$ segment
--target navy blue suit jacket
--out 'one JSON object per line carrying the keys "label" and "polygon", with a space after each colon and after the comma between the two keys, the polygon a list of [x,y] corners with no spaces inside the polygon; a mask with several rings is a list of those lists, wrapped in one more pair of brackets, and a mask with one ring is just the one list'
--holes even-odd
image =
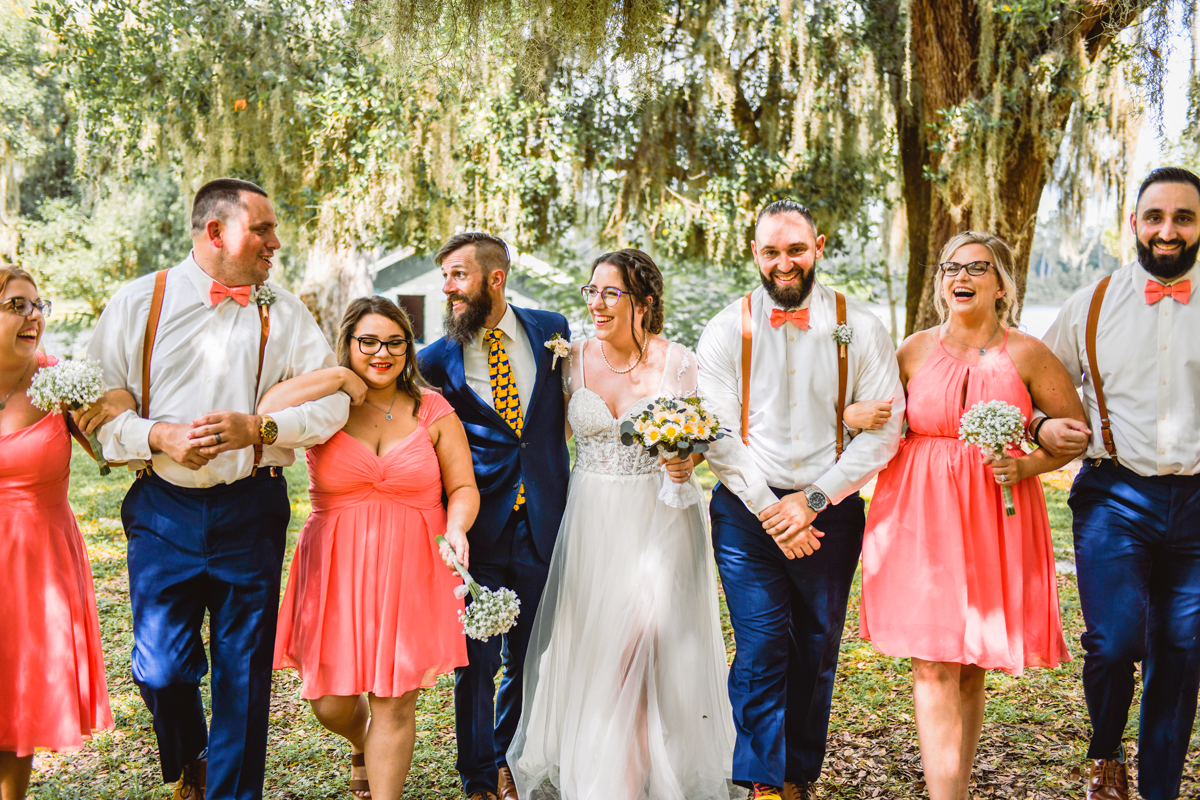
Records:
{"label": "navy blue suit jacket", "polygon": [[467,535],[473,552],[488,553],[511,515],[519,484],[524,481],[528,518],[539,556],[549,563],[565,506],[569,473],[569,458],[565,440],[565,415],[562,382],[563,358],[552,367],[553,355],[542,345],[556,333],[569,340],[569,324],[560,313],[511,307],[525,330],[538,369],[531,398],[522,409],[524,421],[522,434],[519,438],[506,421],[466,383],[461,345],[448,337],[442,337],[417,353],[418,367],[423,377],[439,390],[456,411],[466,431],[481,499],[479,515]]}

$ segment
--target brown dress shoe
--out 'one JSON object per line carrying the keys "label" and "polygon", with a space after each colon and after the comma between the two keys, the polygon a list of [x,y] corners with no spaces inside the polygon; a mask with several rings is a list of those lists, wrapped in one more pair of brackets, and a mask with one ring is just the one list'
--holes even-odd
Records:
{"label": "brown dress shoe", "polygon": [[1086,796],[1087,800],[1130,800],[1126,768],[1124,763],[1115,759],[1101,759],[1093,761]]}
{"label": "brown dress shoe", "polygon": [[505,765],[499,768],[498,793],[499,800],[519,800],[519,798],[510,768]]}
{"label": "brown dress shoe", "polygon": [[172,800],[204,800],[206,785],[206,759],[199,759],[188,764],[184,768],[181,776],[174,788]]}
{"label": "brown dress shoe", "polygon": [[785,782],[783,792],[783,800],[815,800],[816,796],[815,785],[811,783],[805,784],[798,784],[790,782]]}

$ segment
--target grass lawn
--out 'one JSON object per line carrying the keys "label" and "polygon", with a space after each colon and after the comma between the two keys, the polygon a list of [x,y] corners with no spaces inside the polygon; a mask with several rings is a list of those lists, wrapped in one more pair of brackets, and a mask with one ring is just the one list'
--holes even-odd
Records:
{"label": "grass lawn", "polygon": [[[170,798],[170,788],[161,784],[151,720],[130,677],[131,628],[124,538],[119,519],[120,504],[131,477],[121,469],[101,479],[94,464],[75,449],[70,498],[91,556],[116,730],[97,735],[82,752],[71,754],[38,754],[31,796],[40,800]],[[1018,680],[999,673],[989,674],[987,715],[976,770],[975,798],[1082,798],[1088,725],[1080,680],[1082,621],[1074,577],[1060,574],[1059,585],[1067,643],[1076,660],[1055,670],[1030,670]],[[880,656],[858,638],[858,580],[849,607],[834,702],[828,758],[817,796],[824,798],[907,798],[924,796],[916,742],[908,662]],[[323,730],[299,696],[299,681],[293,671],[275,673],[265,795],[273,800],[311,800],[348,797],[345,742]],[[405,798],[455,798],[460,796],[454,765],[455,749],[451,679],[443,675],[434,689],[422,693],[418,711],[418,738]],[[1071,560],[1070,513],[1065,504],[1069,478],[1057,473],[1045,479],[1057,558]],[[287,471],[293,508],[286,565],[290,563],[297,535],[309,511],[306,471],[301,463]],[[1194,734],[1183,797],[1200,797],[1200,767]],[[1132,752],[1136,745],[1136,705],[1125,738]],[[723,613],[727,645],[731,658],[734,646],[727,615]]]}

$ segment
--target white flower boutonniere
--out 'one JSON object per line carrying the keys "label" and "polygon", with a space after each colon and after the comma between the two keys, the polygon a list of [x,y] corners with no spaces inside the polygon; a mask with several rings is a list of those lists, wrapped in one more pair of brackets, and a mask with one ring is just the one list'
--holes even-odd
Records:
{"label": "white flower boutonniere", "polygon": [[552,369],[556,366],[558,358],[567,358],[570,354],[570,343],[559,334],[555,333],[550,340],[545,342],[544,346],[553,353]]}
{"label": "white flower boutonniere", "polygon": [[846,323],[843,323],[836,326],[832,333],[832,337],[837,344],[840,359],[846,359],[848,346],[852,342],[854,332],[852,326]]}
{"label": "white flower boutonniere", "polygon": [[263,307],[268,307],[277,301],[277,295],[268,283],[265,282],[257,287],[255,293],[255,301],[258,306]]}

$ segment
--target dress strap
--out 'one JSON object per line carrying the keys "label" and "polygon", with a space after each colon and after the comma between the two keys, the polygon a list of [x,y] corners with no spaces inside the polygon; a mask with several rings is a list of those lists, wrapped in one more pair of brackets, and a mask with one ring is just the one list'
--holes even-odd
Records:
{"label": "dress strap", "polygon": [[579,357],[580,359],[579,367],[580,387],[581,389],[586,388],[585,369],[585,360],[584,355],[589,339],[585,338],[581,341]]}

